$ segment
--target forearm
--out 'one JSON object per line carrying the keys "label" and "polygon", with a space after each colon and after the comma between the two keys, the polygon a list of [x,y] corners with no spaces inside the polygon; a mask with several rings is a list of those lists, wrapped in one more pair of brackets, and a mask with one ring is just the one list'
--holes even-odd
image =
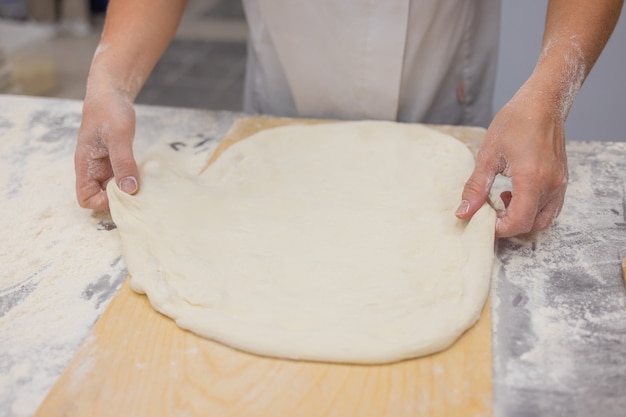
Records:
{"label": "forearm", "polygon": [[154,66],[169,44],[175,33],[188,0],[111,0],[108,6],[106,19],[100,42],[94,56],[89,74],[87,89],[87,96],[98,86],[115,89],[126,95],[132,102],[135,98]]}
{"label": "forearm", "polygon": [[554,112],[564,120],[567,116],[575,97],[608,40],[617,22],[624,0],[605,0],[599,1],[577,0],[549,0],[541,53],[534,71],[527,83],[541,97],[541,101],[548,104]]}

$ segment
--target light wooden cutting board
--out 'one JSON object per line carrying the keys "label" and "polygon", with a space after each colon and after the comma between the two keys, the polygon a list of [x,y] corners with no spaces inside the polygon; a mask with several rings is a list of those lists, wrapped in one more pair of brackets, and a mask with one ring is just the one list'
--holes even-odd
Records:
{"label": "light wooden cutting board", "polygon": [[[339,417],[428,416],[492,416],[491,320],[489,302],[485,305],[480,320],[446,351],[426,357],[385,365],[367,366],[302,362],[261,357],[235,350],[178,328],[173,321],[152,310],[146,297],[132,292],[127,280],[98,321],[38,410],[35,416],[134,416],[266,416]],[[238,120],[221,143],[212,160],[231,144],[265,128],[303,121],[291,119],[255,117]],[[484,133],[482,129],[438,126],[438,130],[454,135],[474,148],[479,144]]]}

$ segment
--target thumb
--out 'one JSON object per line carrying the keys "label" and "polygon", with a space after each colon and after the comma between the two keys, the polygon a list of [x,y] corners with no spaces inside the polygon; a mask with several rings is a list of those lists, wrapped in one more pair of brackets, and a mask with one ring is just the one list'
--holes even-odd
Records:
{"label": "thumb", "polygon": [[114,175],[116,183],[119,189],[129,194],[135,194],[139,188],[139,175],[137,166],[133,154],[132,145],[132,141],[119,141],[112,147],[109,150],[111,165]]}
{"label": "thumb", "polygon": [[462,196],[462,200],[455,214],[459,219],[466,219],[470,218],[483,206],[487,199],[496,174],[494,170],[487,168],[488,164],[482,163],[478,160],[473,172],[465,184]]}

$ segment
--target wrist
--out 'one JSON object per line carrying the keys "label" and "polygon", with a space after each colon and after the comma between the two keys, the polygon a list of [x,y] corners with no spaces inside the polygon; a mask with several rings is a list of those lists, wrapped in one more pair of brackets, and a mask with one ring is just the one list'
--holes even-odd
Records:
{"label": "wrist", "polygon": [[523,88],[534,91],[538,97],[543,97],[537,101],[545,106],[545,110],[549,110],[564,121],[567,117],[576,96],[582,85],[587,73],[586,64],[581,47],[573,40],[572,41],[548,43],[543,49],[534,71]]}
{"label": "wrist", "polygon": [[141,68],[138,68],[132,59],[125,59],[108,50],[107,46],[100,44],[96,50],[89,73],[87,81],[86,98],[114,92],[132,104],[143,85],[145,78],[142,74]]}

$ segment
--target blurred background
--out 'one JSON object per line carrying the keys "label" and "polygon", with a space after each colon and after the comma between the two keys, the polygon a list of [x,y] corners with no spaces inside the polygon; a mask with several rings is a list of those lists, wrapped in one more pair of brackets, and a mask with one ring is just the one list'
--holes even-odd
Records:
{"label": "blurred background", "polygon": [[[87,74],[102,28],[107,0],[0,0],[0,93],[83,99]],[[240,0],[190,0],[176,37],[156,67],[137,99],[137,103],[221,110],[240,111],[245,67],[247,30]],[[623,125],[626,115],[626,82],[623,75],[626,62],[626,23],[620,21],[613,36],[576,100],[567,124],[568,139],[626,141]],[[503,0],[499,67],[494,100],[494,110],[503,105],[532,72],[540,47],[546,4],[545,0]]]}

